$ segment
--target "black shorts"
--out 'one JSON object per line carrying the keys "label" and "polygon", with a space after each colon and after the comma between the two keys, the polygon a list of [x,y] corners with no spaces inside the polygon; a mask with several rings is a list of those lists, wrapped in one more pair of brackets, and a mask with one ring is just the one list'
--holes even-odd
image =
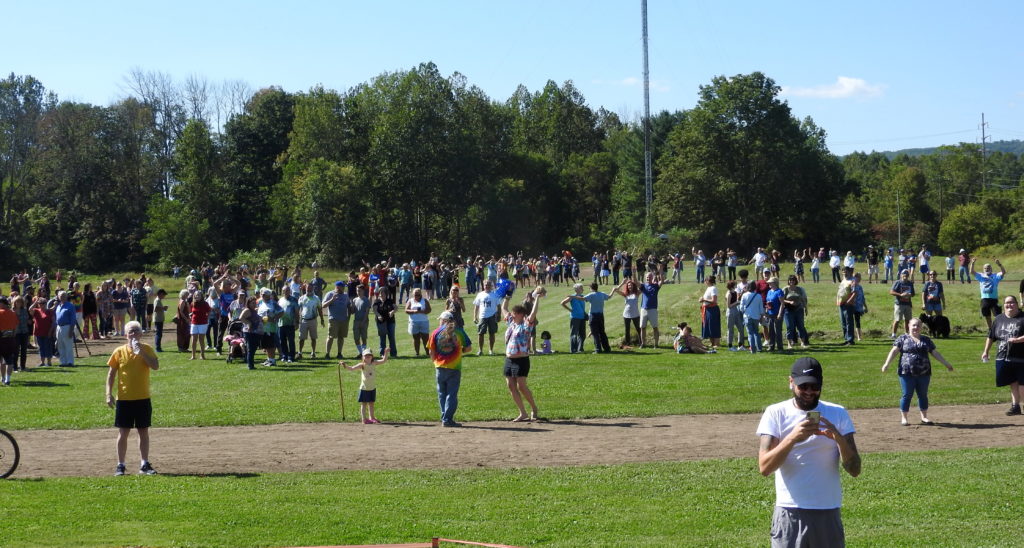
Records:
{"label": "black shorts", "polygon": [[497,330],[497,313],[491,316],[480,320],[477,326],[477,331],[480,336],[487,333],[496,334]]}
{"label": "black shorts", "polygon": [[264,333],[261,337],[260,344],[260,348],[264,350],[268,350],[277,348],[277,333]]}
{"label": "black shorts", "polygon": [[1024,384],[1024,363],[1014,362],[1007,362],[1004,360],[995,360],[996,384],[997,387],[1008,386],[1015,382]]}
{"label": "black shorts", "polygon": [[376,389],[372,390],[359,390],[358,402],[363,403],[371,403],[375,402],[376,398]]}
{"label": "black shorts", "polygon": [[115,403],[115,419],[114,426],[120,428],[148,428],[151,426],[152,410],[151,399],[146,399],[140,400],[117,400]]}
{"label": "black shorts", "polygon": [[996,316],[1001,313],[999,299],[982,298],[980,307],[982,316],[987,318]]}
{"label": "black shorts", "polygon": [[503,372],[505,377],[528,377],[530,369],[530,361],[529,356],[524,356],[522,357],[512,358],[506,357],[504,364],[504,370]]}

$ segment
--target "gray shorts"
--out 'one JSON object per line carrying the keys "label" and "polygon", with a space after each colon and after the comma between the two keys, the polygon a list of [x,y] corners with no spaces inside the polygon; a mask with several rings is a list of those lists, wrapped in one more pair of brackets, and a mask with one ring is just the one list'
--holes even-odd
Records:
{"label": "gray shorts", "polygon": [[477,330],[478,334],[483,335],[488,333],[492,335],[496,333],[498,328],[497,319],[498,313],[480,320],[477,326]]}
{"label": "gray shorts", "polygon": [[318,330],[317,321],[315,318],[311,320],[302,320],[299,327],[300,340],[305,340],[309,338],[316,340]]}
{"label": "gray shorts", "polygon": [[366,341],[368,334],[369,317],[361,319],[353,319],[352,326],[353,338],[358,341]]}
{"label": "gray shorts", "polygon": [[901,322],[899,321],[908,322],[914,318],[912,305],[908,304],[894,304],[894,322]]}
{"label": "gray shorts", "polygon": [[839,508],[823,510],[813,510],[794,508],[785,508],[776,506],[772,517],[771,532],[771,547],[776,548],[797,548],[805,546],[814,546],[845,547],[845,537]]}

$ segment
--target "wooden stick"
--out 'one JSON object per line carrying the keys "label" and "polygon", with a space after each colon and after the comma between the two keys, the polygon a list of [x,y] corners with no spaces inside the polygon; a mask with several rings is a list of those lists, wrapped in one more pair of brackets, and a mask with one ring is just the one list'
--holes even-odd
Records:
{"label": "wooden stick", "polygon": [[342,368],[340,361],[337,366],[339,387],[339,397],[342,419],[344,422],[346,419],[346,415],[345,411],[343,389],[341,368]]}

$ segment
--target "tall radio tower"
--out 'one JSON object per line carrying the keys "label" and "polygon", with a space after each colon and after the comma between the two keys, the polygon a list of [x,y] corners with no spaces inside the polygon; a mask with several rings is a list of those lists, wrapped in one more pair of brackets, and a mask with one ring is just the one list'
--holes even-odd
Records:
{"label": "tall radio tower", "polygon": [[647,0],[641,0],[642,18],[643,64],[644,109],[643,126],[644,152],[645,200],[646,209],[645,226],[648,232],[652,229],[651,212],[653,196],[652,175],[652,163],[650,143],[650,120],[649,87],[648,40],[647,7]]}

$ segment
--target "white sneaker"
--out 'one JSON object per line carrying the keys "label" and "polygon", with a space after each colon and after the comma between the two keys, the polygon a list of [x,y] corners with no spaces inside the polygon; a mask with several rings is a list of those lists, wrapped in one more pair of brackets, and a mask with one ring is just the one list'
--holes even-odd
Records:
{"label": "white sneaker", "polygon": [[479,350],[476,352],[476,356],[482,356],[483,351],[481,350]]}

